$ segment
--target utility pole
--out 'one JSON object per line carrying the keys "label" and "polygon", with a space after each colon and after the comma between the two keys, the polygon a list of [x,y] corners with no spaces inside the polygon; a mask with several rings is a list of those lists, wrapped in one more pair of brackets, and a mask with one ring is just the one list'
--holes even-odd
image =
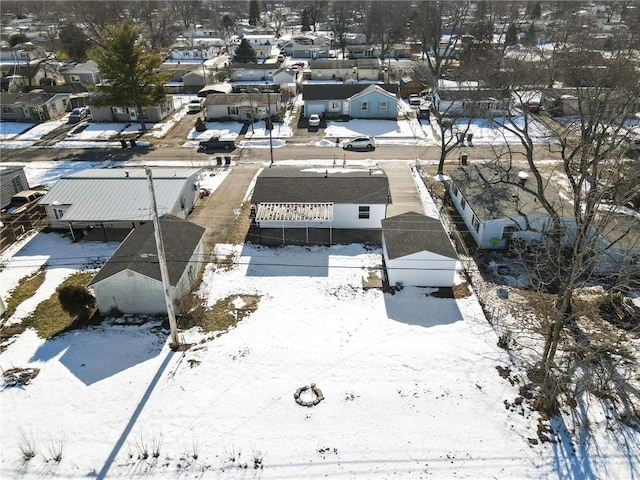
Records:
{"label": "utility pole", "polygon": [[270,109],[270,87],[267,91],[268,103],[268,108],[266,126],[269,132],[270,157],[270,163],[269,167],[273,166],[274,161],[273,158],[272,132],[273,127]]}
{"label": "utility pole", "polygon": [[178,336],[177,324],[170,292],[170,283],[165,253],[163,240],[160,227],[151,169],[145,166],[145,171],[148,181],[152,204],[152,211],[154,230],[163,287],[169,322],[171,333],[171,340],[170,347],[175,350],[181,346]]}

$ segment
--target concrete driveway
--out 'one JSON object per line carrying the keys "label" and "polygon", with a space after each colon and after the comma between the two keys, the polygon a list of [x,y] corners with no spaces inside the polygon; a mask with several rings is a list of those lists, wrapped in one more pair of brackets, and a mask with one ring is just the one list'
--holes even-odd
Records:
{"label": "concrete driveway", "polygon": [[410,162],[406,161],[386,161],[381,164],[383,170],[387,175],[390,184],[391,198],[392,203],[388,206],[387,213],[387,217],[391,217],[397,215],[408,212],[424,213],[423,207],[410,167]]}

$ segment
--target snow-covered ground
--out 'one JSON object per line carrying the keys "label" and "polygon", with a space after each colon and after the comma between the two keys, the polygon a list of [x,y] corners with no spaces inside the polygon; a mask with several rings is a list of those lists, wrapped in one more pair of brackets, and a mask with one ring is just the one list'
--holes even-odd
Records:
{"label": "snow-covered ground", "polygon": [[[510,367],[508,354],[496,346],[496,335],[487,322],[473,292],[458,300],[437,297],[435,289],[406,288],[394,294],[362,289],[362,279],[381,264],[381,251],[360,245],[268,248],[253,246],[216,245],[217,258],[233,257],[233,269],[206,267],[200,292],[210,306],[222,298],[233,297],[236,308],[243,308],[242,295],[258,297],[258,308],[224,336],[205,335],[194,329],[183,332],[183,339],[194,346],[183,354],[169,351],[166,332],[154,322],[133,326],[112,318],[99,326],[72,332],[44,342],[28,329],[0,355],[0,368],[37,367],[41,373],[27,386],[0,390],[0,478],[243,478],[489,479],[636,478],[640,471],[639,433],[610,424],[596,409],[589,425],[593,437],[581,443],[565,436],[559,444],[529,442],[536,437],[538,415],[525,409],[506,409],[519,395],[518,388],[499,376],[496,367]],[[38,233],[0,255],[0,294],[4,300],[21,277],[44,267],[46,281],[33,298],[22,304],[10,321],[20,321],[68,275],[112,254],[116,243],[71,242],[63,235]],[[46,183],[87,163],[28,164],[29,183]],[[315,382],[325,399],[313,408],[295,404],[294,391]],[[203,185],[214,190],[224,177],[223,170],[202,178]],[[438,212],[423,186],[418,189],[427,213]],[[31,445],[37,456],[25,463],[19,449]],[[562,418],[571,429],[570,417]]]}
{"label": "snow-covered ground", "polygon": [[[347,122],[329,121],[320,141],[314,138],[310,145],[334,147],[337,140],[362,135],[374,136],[379,145],[439,145],[439,129],[436,123],[425,120],[419,121],[406,101],[399,101],[399,111],[406,113],[404,120],[352,120]],[[104,123],[82,122],[70,130],[66,138],[56,143],[52,148],[120,148],[119,135],[140,133],[140,126],[137,122],[127,123]],[[11,122],[0,122],[0,148],[15,149],[30,147],[45,135],[67,122],[68,114],[64,117],[37,125]],[[474,134],[473,143],[477,145],[485,144],[502,145],[516,141],[515,136],[494,123],[479,119],[472,119],[468,132]],[[152,138],[163,138],[187,113],[186,105],[192,97],[175,94],[176,113],[163,122],[147,125],[148,133],[137,141],[141,145],[148,144]],[[197,147],[198,141],[216,135],[234,138],[240,134],[243,125],[239,122],[207,122],[207,131],[197,132],[193,128],[181,146],[189,148]],[[301,143],[296,138],[292,124],[294,120],[289,110],[282,123],[276,123],[271,134],[272,146],[276,148],[284,146],[288,143]],[[250,126],[240,143],[240,147],[269,148],[269,133],[266,129],[264,120]],[[536,123],[532,132],[536,143],[547,143],[549,135],[541,124]],[[463,128],[469,120],[460,119],[456,122]],[[299,97],[296,102],[302,102]]]}

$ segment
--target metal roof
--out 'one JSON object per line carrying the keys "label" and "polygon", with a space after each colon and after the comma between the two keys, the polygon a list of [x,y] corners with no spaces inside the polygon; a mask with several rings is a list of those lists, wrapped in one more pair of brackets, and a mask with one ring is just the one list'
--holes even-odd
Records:
{"label": "metal roof", "polygon": [[255,220],[258,222],[263,221],[282,221],[305,222],[333,221],[333,203],[261,203],[258,207]]}
{"label": "metal roof", "polygon": [[[38,203],[42,205],[58,205],[67,207],[61,221],[80,222],[142,221],[151,219],[151,199],[146,176],[144,169],[136,168],[126,169],[90,169],[75,173],[60,179]],[[187,182],[198,174],[200,168],[153,168],[152,173],[157,206],[159,214],[172,213],[172,209],[179,203],[180,196]]]}

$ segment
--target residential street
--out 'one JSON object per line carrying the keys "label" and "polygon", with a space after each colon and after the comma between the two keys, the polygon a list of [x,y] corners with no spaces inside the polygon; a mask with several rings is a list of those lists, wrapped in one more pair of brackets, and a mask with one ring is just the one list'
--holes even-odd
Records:
{"label": "residential street", "polygon": [[[89,161],[93,162],[116,161],[133,161],[148,162],[168,160],[198,161],[209,160],[215,164],[216,153],[203,153],[194,148],[183,147],[151,146],[122,149],[58,149],[33,147],[24,149],[4,149],[0,156],[0,162],[65,161]],[[320,147],[306,144],[300,145],[293,141],[283,147],[273,149],[273,161],[312,159],[325,160],[336,159],[337,164],[344,161],[368,159],[379,160],[390,160],[388,159],[435,161],[439,158],[440,150],[438,146],[416,146],[406,145],[378,146],[375,151],[346,151],[338,147]],[[448,155],[447,166],[457,166],[460,152],[465,151],[468,155],[469,161],[495,159],[498,153],[491,146],[482,145],[474,147],[465,147],[457,148]],[[241,163],[266,162],[270,160],[270,153],[268,148],[235,149],[233,154]],[[549,151],[549,147],[540,145],[535,147],[536,158],[542,160],[559,159],[557,153]],[[508,147],[516,154],[515,159],[525,159],[520,153],[523,149],[515,144]],[[500,152],[503,156],[507,147],[499,146]]]}

